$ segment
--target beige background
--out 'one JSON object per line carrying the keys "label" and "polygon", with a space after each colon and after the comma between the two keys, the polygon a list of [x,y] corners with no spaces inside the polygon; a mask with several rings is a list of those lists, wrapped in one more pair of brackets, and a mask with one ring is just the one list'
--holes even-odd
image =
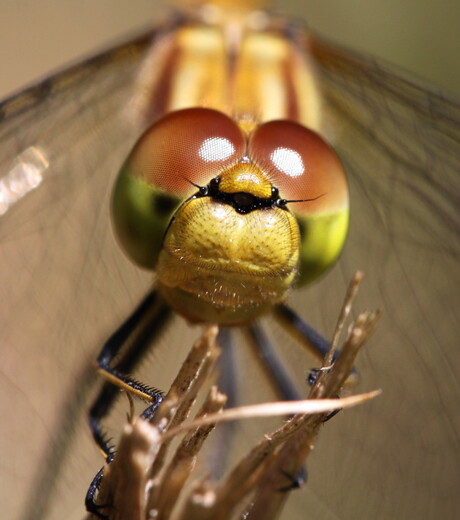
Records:
{"label": "beige background", "polygon": [[[340,145],[351,171],[353,219],[348,245],[339,263],[322,282],[292,295],[292,305],[320,331],[330,335],[348,279],[357,268],[365,269],[366,278],[355,308],[385,309],[377,334],[358,362],[361,380],[358,390],[385,389],[379,400],[340,416],[326,426],[309,465],[309,484],[293,495],[282,520],[304,520],[307,508],[312,518],[327,520],[408,520],[456,518],[460,477],[459,433],[458,294],[452,290],[460,284],[458,228],[451,227],[458,195],[458,142],[441,139],[441,130],[456,136],[455,122],[436,125],[417,117],[404,119],[394,106],[383,103],[380,110],[362,115],[371,131],[376,120],[393,151],[410,161],[398,161],[367,132],[359,132],[344,120]],[[43,183],[1,220],[0,323],[0,500],[3,518],[18,520],[82,519],[84,493],[102,460],[89,436],[82,410],[90,401],[94,371],[89,368],[99,345],[137,303],[151,281],[151,274],[138,271],[122,254],[112,236],[108,215],[112,180],[138,134],[127,125],[121,110],[131,92],[123,86],[132,79],[114,70],[97,71],[75,91],[64,89],[45,103],[2,124],[0,171],[8,171],[17,153],[32,145],[41,145],[52,159]],[[4,89],[11,90],[70,59],[74,59],[151,20],[156,9],[153,0],[135,2],[135,10],[125,1],[0,1],[1,77],[11,83]],[[336,13],[335,21],[341,28],[350,27],[356,46],[384,55],[375,45],[380,41],[395,48],[398,59],[406,53],[429,57],[424,42],[449,45],[459,19],[433,3],[432,13],[415,3],[385,1],[381,10],[363,7],[360,17]],[[138,375],[140,380],[167,388],[197,331],[179,321],[152,350]],[[242,369],[238,386],[245,403],[273,395],[244,347],[237,354]],[[268,324],[274,340],[300,388],[313,361],[278,328]],[[323,1],[309,9],[311,25],[333,33],[330,3]],[[268,431],[260,423],[249,421],[238,430],[235,449],[241,456],[256,434]],[[122,399],[107,425],[115,439],[127,411]],[[422,60],[422,76],[442,65],[443,51],[433,51],[436,60]],[[448,21],[433,33],[443,36],[437,40],[423,28],[444,15]],[[416,40],[405,24],[410,17],[423,39]],[[12,70],[21,64],[26,75],[13,81]],[[420,94],[415,99],[422,107],[433,99]],[[400,15],[400,4],[420,17]],[[397,44],[396,34],[405,38],[406,45]],[[433,197],[427,185],[433,180]],[[372,42],[364,45],[365,33]]]}
{"label": "beige background", "polygon": [[[433,81],[454,93],[460,93],[460,68],[458,64],[458,21],[460,17],[460,3],[453,0],[436,1],[432,0],[369,0],[365,2],[358,0],[285,0],[281,3],[283,11],[306,20],[312,28],[337,41],[386,59]],[[69,0],[0,0],[0,98],[28,83],[48,73],[57,67],[108,44],[114,39],[149,23],[164,3],[153,0],[81,0],[77,2]]]}

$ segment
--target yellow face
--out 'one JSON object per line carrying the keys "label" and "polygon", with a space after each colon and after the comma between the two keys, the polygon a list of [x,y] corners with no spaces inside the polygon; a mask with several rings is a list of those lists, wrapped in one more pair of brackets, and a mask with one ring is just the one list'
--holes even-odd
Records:
{"label": "yellow face", "polygon": [[335,154],[319,136],[296,123],[281,121],[266,123],[246,132],[224,114],[203,107],[172,112],[153,125],[140,139],[122,169],[114,193],[114,225],[119,238],[129,255],[142,266],[156,269],[160,291],[172,308],[192,322],[213,322],[229,325],[251,321],[285,298],[290,288],[315,278],[333,263],[342,249],[348,225],[348,195],[344,172]]}
{"label": "yellow face", "polygon": [[254,318],[284,298],[297,275],[299,252],[299,233],[296,220],[286,208],[276,206],[271,185],[255,165],[241,163],[223,172],[219,177],[212,180],[206,193],[192,197],[179,207],[165,236],[157,267],[160,290],[173,308],[193,321],[208,321],[222,323],[240,323]]}

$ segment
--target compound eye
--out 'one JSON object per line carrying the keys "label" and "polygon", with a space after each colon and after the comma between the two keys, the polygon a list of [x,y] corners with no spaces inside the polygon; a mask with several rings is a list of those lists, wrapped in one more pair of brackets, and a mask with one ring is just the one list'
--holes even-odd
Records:
{"label": "compound eye", "polygon": [[315,200],[292,204],[290,208],[295,214],[308,213],[322,213],[348,206],[348,191],[345,174],[341,163],[334,151],[319,135],[297,123],[282,120],[265,123],[258,127],[251,136],[249,146],[249,154],[251,158],[269,177],[273,185],[278,188],[281,197],[288,200],[311,199],[319,197]]}
{"label": "compound eye", "polygon": [[163,236],[173,214],[183,200],[198,190],[192,183],[202,186],[206,185],[224,169],[235,163],[244,155],[245,141],[241,132],[235,123],[224,114],[217,111],[203,108],[191,108],[170,113],[152,125],[141,137],[134,147],[121,169],[114,190],[112,202],[112,212],[114,229],[120,243],[130,258],[140,266],[150,269],[154,269],[161,249]]}
{"label": "compound eye", "polygon": [[222,112],[204,108],[192,108],[173,112],[158,121],[144,134],[135,147],[128,160],[128,166],[133,175],[166,192],[182,198],[197,190],[188,181],[204,186],[223,169],[236,162],[244,153],[245,143],[242,133],[234,122]]}

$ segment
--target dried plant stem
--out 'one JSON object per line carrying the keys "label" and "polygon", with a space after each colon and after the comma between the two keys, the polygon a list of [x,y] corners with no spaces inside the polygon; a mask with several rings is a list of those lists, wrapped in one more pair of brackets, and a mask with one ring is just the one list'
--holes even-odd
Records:
{"label": "dried plant stem", "polygon": [[[288,497],[288,493],[280,493],[279,490],[288,485],[286,475],[290,475],[294,479],[299,473],[313,446],[325,418],[325,414],[304,415],[300,414],[293,417],[283,428],[290,430],[289,438],[282,447],[273,457],[270,465],[265,472],[265,479],[259,484],[246,519],[269,519],[277,517]],[[310,398],[326,398],[336,396],[346,381],[354,365],[356,356],[359,351],[374,330],[379,316],[378,313],[364,313],[359,316],[346,341],[337,360],[333,365],[330,371],[322,371],[310,393]]]}
{"label": "dried plant stem", "polygon": [[[227,520],[233,517],[236,511],[247,519],[266,520],[277,518],[289,494],[278,492],[293,484],[312,448],[329,410],[353,405],[375,396],[376,392],[337,400],[337,396],[353,369],[358,352],[373,332],[379,316],[378,312],[361,314],[351,329],[333,365],[328,358],[310,391],[309,401],[270,403],[222,411],[227,398],[214,387],[209,390],[194,421],[188,418],[197,399],[209,384],[220,350],[216,343],[218,328],[211,326],[193,347],[151,424],[136,418],[126,426],[115,460],[106,470],[98,498],[99,503],[111,505],[101,511],[112,520],[145,520],[149,518],[179,520]],[[272,433],[266,434],[220,481],[215,482],[196,474],[196,467],[203,445],[217,422],[260,416],[290,414],[290,418]],[[352,282],[338,322],[331,351],[335,346],[349,311],[350,304],[361,277],[359,273]],[[174,448],[171,442],[178,439]]]}

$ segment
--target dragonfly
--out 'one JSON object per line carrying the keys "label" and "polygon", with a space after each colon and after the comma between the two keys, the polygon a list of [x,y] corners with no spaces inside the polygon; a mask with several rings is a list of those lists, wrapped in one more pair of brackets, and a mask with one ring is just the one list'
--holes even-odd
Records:
{"label": "dragonfly", "polygon": [[[360,301],[370,307],[381,305],[385,313],[378,337],[359,365],[363,385],[384,388],[384,403],[343,417],[326,449],[319,449],[309,468],[313,478],[286,511],[290,518],[302,518],[307,507],[321,519],[334,515],[349,518],[454,515],[459,477],[455,456],[458,452],[458,363],[454,363],[458,321],[453,291],[458,280],[458,191],[455,180],[459,165],[458,104],[424,88],[365,57],[339,48],[315,36],[311,41],[311,51],[318,68],[329,137],[343,161],[349,178],[352,210],[349,235],[343,255],[333,271],[319,283],[291,295],[289,301],[298,313],[322,331],[331,331],[345,285],[357,266],[366,272],[365,293]],[[94,383],[92,363],[97,347],[140,299],[152,277],[135,268],[119,250],[111,234],[108,208],[115,176],[141,132],[136,123],[127,122],[124,108],[130,104],[141,61],[156,30],[55,77],[2,104],[0,135],[3,179],[21,165],[29,165],[28,193],[13,202],[1,218],[2,262],[2,293],[6,295],[2,356],[3,417],[11,418],[1,430],[5,456],[2,463],[6,513],[10,518],[54,518],[65,512],[69,518],[83,515],[82,498],[94,470],[95,452],[85,426],[84,410]],[[155,385],[166,389],[170,370],[180,356],[177,345],[189,344],[197,331],[186,325],[168,332],[154,353]],[[291,345],[286,356],[301,387],[306,370],[305,352]],[[285,343],[282,332],[273,327],[273,334]],[[153,372],[142,373],[142,379],[150,382]],[[37,172],[43,173],[43,183],[36,179]],[[264,383],[256,391],[265,394]]]}

